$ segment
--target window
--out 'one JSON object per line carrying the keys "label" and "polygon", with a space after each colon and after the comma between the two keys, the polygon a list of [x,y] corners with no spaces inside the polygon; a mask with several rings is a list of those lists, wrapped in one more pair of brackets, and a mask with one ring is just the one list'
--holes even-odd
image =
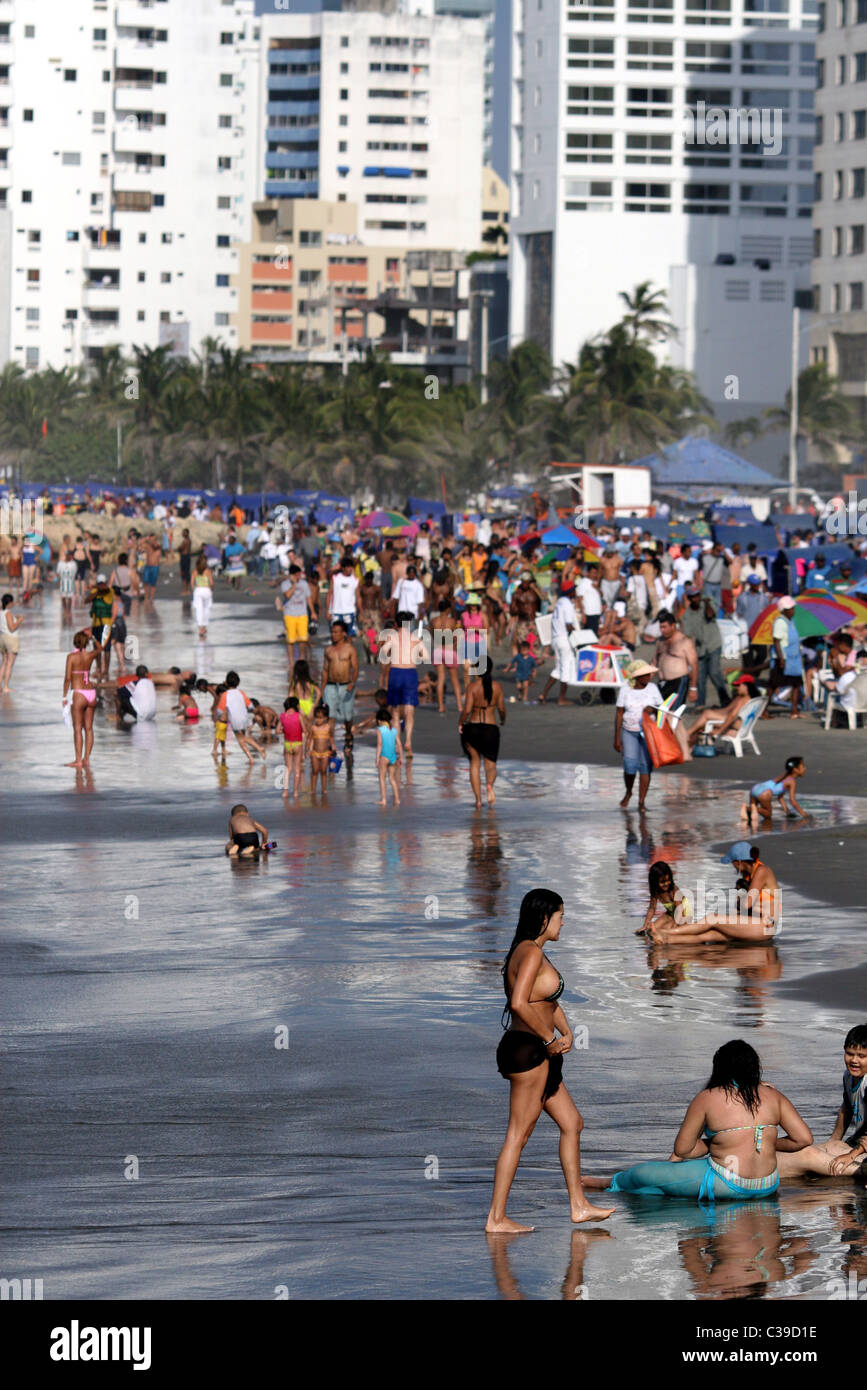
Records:
{"label": "window", "polygon": [[218,171],[229,171],[232,166],[232,161],[230,157],[224,156],[219,156],[217,162]]}
{"label": "window", "polygon": [[863,255],[865,246],[865,228],[863,223],[858,225],[854,225],[849,228],[849,255]]}
{"label": "window", "polygon": [[627,133],[625,163],[658,164],[670,165],[672,142],[670,135],[649,135],[641,133]]}
{"label": "window", "polygon": [[69,242],[79,242],[79,232],[76,230],[71,230],[66,232],[66,240]]}
{"label": "window", "polygon": [[852,139],[862,139],[867,138],[867,110],[861,110],[852,111]]}
{"label": "window", "polygon": [[614,68],[614,40],[601,38],[585,39],[570,38],[568,44],[568,67],[583,67]]}
{"label": "window", "polygon": [[219,85],[222,87],[231,87],[233,84],[233,77],[231,73],[221,73],[219,79]]}
{"label": "window", "polygon": [[24,122],[32,122],[34,119],[34,109],[24,109],[23,114],[23,118]]}
{"label": "window", "polygon": [[344,140],[340,140],[338,144],[338,152],[346,152],[348,142]]}
{"label": "window", "polygon": [[34,38],[36,34],[35,25],[25,25],[24,30],[24,38]]}
{"label": "window", "polygon": [[814,176],[814,202],[821,202],[823,195],[823,177],[821,173],[816,173]]}
{"label": "window", "polygon": [[227,235],[217,235],[216,240],[216,244],[218,248],[230,248],[230,237]]}
{"label": "window", "polygon": [[26,318],[27,322],[38,323],[40,318],[40,311],[38,307],[26,307]]}
{"label": "window", "polygon": [[349,65],[345,62],[340,62],[340,72],[342,76],[348,74],[349,69]]}
{"label": "window", "polygon": [[[348,125],[348,116],[342,113],[339,117],[339,125],[344,126]],[[374,117],[369,117],[369,120],[372,124],[375,120]],[[405,118],[393,118],[398,119],[405,123]]]}
{"label": "window", "polygon": [[173,240],[173,234],[170,232],[163,232],[161,235],[161,244],[171,244]]}
{"label": "window", "polygon": [[153,194],[153,206],[158,207],[165,207],[165,194]]}
{"label": "window", "polygon": [[229,276],[226,274],[217,274],[216,279],[216,283],[217,287],[229,287]]}
{"label": "window", "polygon": [[612,191],[612,183],[608,181],[586,181],[568,178],[565,182],[566,203],[564,208],[568,211],[610,211],[612,207],[611,197]]}
{"label": "window", "polygon": [[669,184],[643,183],[626,182],[625,193],[624,211],[629,212],[652,212],[656,211],[669,212],[671,208]]}
{"label": "window", "polygon": [[96,43],[105,43],[107,39],[107,30],[103,28],[95,28],[93,31],[93,41]]}
{"label": "window", "polygon": [[345,101],[349,99],[349,89],[340,89],[339,96],[341,101]]}
{"label": "window", "polygon": [[845,117],[844,113],[836,113],[835,118],[835,135],[834,133],[835,142],[839,143],[845,139]]}
{"label": "window", "polygon": [[144,322],[146,315],[144,310],[138,310],[137,315],[137,322]]}
{"label": "window", "polygon": [[842,296],[840,284],[834,284],[831,288],[831,306],[832,312],[840,313],[842,305]]}
{"label": "window", "polygon": [[579,116],[614,115],[614,87],[586,87],[569,85],[567,89],[567,115]]}
{"label": "window", "polygon": [[852,311],[862,311],[864,304],[863,283],[856,282],[849,285],[849,309]]}
{"label": "window", "polygon": [[[867,81],[867,52],[863,52],[854,54],[853,61],[853,81],[858,82]],[[841,61],[845,62],[845,58]]]}
{"label": "window", "polygon": [[228,326],[230,315],[225,312],[217,312],[215,315],[215,326],[222,327]]}
{"label": "window", "polygon": [[841,256],[843,248],[843,237],[842,228],[838,227],[834,227],[832,231],[832,255],[836,258]]}
{"label": "window", "polygon": [[67,166],[81,166],[81,154],[78,152],[63,152],[61,156],[62,165]]}
{"label": "window", "polygon": [[299,233],[299,246],[312,246],[317,247],[322,245],[322,233],[318,230],[301,230]]}
{"label": "window", "polygon": [[92,114],[92,125],[94,130],[100,130],[104,128],[106,120],[106,113],[103,111],[94,111]]}
{"label": "window", "polygon": [[77,80],[77,70],[73,69],[65,69],[63,73],[64,82],[73,82]]}
{"label": "window", "polygon": [[146,283],[146,273],[143,271],[139,271],[137,278],[139,283]]}
{"label": "window", "polygon": [[172,276],[171,272],[162,271],[160,275],[160,283],[165,284],[169,284],[172,280]]}
{"label": "window", "polygon": [[161,311],[159,321],[166,324],[170,323],[170,315],[169,311]]}
{"label": "window", "polygon": [[74,309],[67,309],[64,316],[66,321],[76,321],[78,317],[78,310],[73,308]]}
{"label": "window", "polygon": [[41,240],[41,230],[29,230],[27,235],[28,243],[32,245],[40,244]]}
{"label": "window", "polygon": [[833,197],[835,201],[841,200],[844,195],[844,187],[843,172],[839,170],[834,171],[834,184]]}
{"label": "window", "polygon": [[31,190],[22,190],[22,203],[32,203],[33,199]]}
{"label": "window", "polygon": [[340,44],[341,48],[347,48],[349,45],[349,39],[347,35],[342,35],[340,40]]}
{"label": "window", "polygon": [[27,368],[38,369],[40,357],[38,347],[29,347],[26,349],[25,364]]}
{"label": "window", "polygon": [[39,284],[40,280],[40,270],[37,268],[29,268],[27,271],[27,280],[28,284]]}
{"label": "window", "polygon": [[[646,69],[668,71],[673,70],[673,42],[667,41],[628,40],[627,49],[627,68],[647,70]],[[730,63],[723,68],[724,72],[730,70]],[[704,45],[691,45],[695,47],[707,47]],[[686,70],[696,70],[688,65]],[[706,70],[702,64],[698,70]],[[716,68],[709,70],[720,70]]]}
{"label": "window", "polygon": [[224,46],[232,46],[234,41],[234,35],[230,32],[221,32],[220,37],[220,44]]}
{"label": "window", "polygon": [[146,244],[147,240],[147,232],[139,232],[138,237],[139,244]]}
{"label": "window", "polygon": [[566,162],[571,163],[611,163],[613,159],[613,134],[595,133],[567,132],[566,141]]}
{"label": "window", "polygon": [[231,197],[222,195],[217,197],[217,210],[231,210]]}
{"label": "window", "polygon": [[227,114],[221,114],[218,118],[218,128],[223,129],[230,129],[232,126],[232,116]]}
{"label": "window", "polygon": [[851,171],[851,197],[856,199],[865,198],[865,177],[867,177],[867,171],[863,168],[856,168]]}
{"label": "window", "polygon": [[820,258],[822,253],[822,236],[821,229],[814,229],[813,234],[813,258],[816,259]]}

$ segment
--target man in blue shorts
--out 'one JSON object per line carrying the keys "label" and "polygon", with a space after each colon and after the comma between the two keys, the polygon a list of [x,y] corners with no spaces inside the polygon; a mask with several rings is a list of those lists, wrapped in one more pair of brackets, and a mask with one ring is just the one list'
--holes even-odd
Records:
{"label": "man in blue shorts", "polygon": [[[390,642],[382,642],[383,653],[389,660],[389,673],[387,687],[387,702],[393,713],[393,723],[399,732],[401,719],[404,724],[404,742],[405,756],[409,759],[413,758],[412,741],[415,709],[418,705],[418,662],[424,659],[424,648],[422,640],[412,635],[411,628],[415,621],[414,615],[408,612],[398,612],[397,621],[399,632]],[[395,624],[389,623],[385,628],[393,628]]]}

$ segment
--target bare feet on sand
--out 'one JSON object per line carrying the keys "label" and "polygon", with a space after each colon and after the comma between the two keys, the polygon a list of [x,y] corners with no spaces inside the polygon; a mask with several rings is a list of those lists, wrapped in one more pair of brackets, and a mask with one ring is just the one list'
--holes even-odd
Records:
{"label": "bare feet on sand", "polygon": [[585,1201],[582,1205],[571,1209],[571,1220],[576,1224],[593,1221],[605,1220],[615,1211],[616,1207],[603,1208],[595,1207]]}
{"label": "bare feet on sand", "polygon": [[517,1234],[530,1233],[534,1231],[536,1227],[519,1224],[506,1217],[499,1221],[495,1221],[489,1216],[485,1228],[486,1233],[493,1234]]}

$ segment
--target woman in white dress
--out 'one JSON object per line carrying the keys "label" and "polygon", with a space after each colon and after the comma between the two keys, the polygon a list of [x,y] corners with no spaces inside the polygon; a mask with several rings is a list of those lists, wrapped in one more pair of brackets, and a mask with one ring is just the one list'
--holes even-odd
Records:
{"label": "woman in white dress", "polygon": [[213,596],[213,575],[208,566],[204,555],[200,555],[197,561],[193,581],[193,607],[198,627],[199,638],[202,639],[206,636]]}

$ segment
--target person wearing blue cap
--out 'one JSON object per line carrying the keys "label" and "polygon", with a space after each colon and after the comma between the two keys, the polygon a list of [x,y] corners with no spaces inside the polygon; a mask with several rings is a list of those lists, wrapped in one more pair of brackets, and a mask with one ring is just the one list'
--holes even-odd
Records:
{"label": "person wearing blue cap", "polygon": [[650,933],[655,942],[686,945],[722,943],[730,940],[741,941],[767,942],[777,931],[780,921],[780,888],[774,872],[760,860],[760,850],[745,840],[735,843],[720,862],[733,865],[738,874],[736,887],[741,895],[732,916],[708,912],[703,919],[678,925],[674,922],[670,925],[651,926]]}

